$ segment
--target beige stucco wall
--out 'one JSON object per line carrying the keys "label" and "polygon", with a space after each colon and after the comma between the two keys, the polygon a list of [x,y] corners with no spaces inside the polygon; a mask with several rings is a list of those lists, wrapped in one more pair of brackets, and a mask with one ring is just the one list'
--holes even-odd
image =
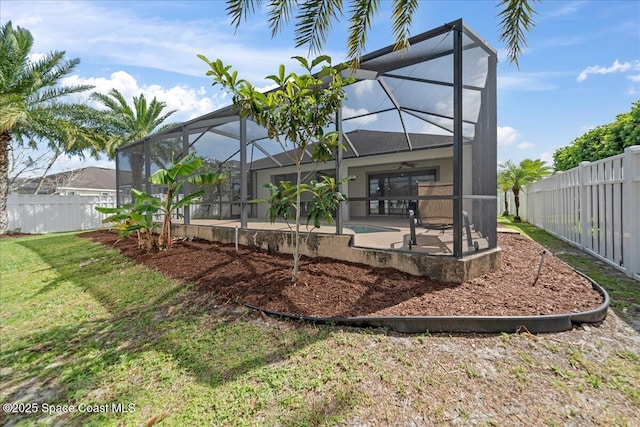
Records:
{"label": "beige stucco wall", "polygon": [[[453,181],[452,159],[453,151],[451,147],[434,149],[347,159],[343,160],[343,174],[356,176],[355,180],[349,182],[343,190],[351,197],[367,197],[367,179],[369,173],[392,172],[397,172],[400,162],[409,161],[416,164],[415,170],[434,167],[438,169],[438,179],[442,181]],[[261,185],[271,181],[273,175],[295,173],[295,166],[286,167],[257,171],[257,184],[256,194],[251,198],[268,199],[269,191]],[[367,216],[366,202],[354,202],[349,204],[348,208],[344,212],[346,221],[352,216]],[[259,204],[257,208],[258,218],[267,218],[268,204]],[[331,161],[318,167],[318,170],[335,169],[335,162]],[[312,170],[312,165],[303,165],[303,173]]]}

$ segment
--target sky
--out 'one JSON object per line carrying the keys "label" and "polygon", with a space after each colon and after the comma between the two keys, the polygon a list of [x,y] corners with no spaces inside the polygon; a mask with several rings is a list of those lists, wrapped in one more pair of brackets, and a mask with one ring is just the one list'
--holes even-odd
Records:
{"label": "sky", "polygon": [[[226,2],[201,0],[181,1],[45,1],[0,0],[0,23],[9,22],[30,30],[35,40],[32,52],[34,58],[52,51],[65,51],[67,59],[80,58],[81,63],[63,83],[70,84],[90,84],[103,94],[116,87],[128,100],[143,92],[149,101],[155,96],[177,112],[169,119],[174,123],[194,118],[229,104],[230,100],[206,75],[207,65],[196,56],[202,53],[210,59],[220,58],[257,86],[267,87],[265,76],[275,73],[280,63],[293,66],[292,55],[310,56],[307,48],[294,48],[292,23],[275,38],[271,37],[265,10],[258,10],[236,29],[226,14]],[[519,161],[525,158],[542,159],[551,164],[553,152],[593,128],[615,121],[617,115],[630,111],[633,102],[640,100],[640,1],[568,1],[546,0],[535,4],[535,28],[526,35],[527,43],[517,67],[506,59],[504,44],[499,41],[498,1],[422,0],[413,18],[411,36],[460,18],[498,51],[498,162]],[[391,1],[384,0],[367,36],[366,52],[370,52],[392,44]],[[345,59],[348,21],[344,18],[333,25],[323,52],[332,57],[334,65]],[[107,158],[97,159],[64,158],[58,159],[52,173],[87,166],[115,167]]]}

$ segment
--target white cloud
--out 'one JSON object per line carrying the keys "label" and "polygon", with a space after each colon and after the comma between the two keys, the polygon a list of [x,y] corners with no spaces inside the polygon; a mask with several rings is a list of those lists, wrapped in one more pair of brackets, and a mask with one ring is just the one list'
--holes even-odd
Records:
{"label": "white cloud", "polygon": [[342,109],[343,119],[349,119],[350,117],[354,117],[362,115],[365,116],[356,118],[349,120],[349,125],[362,125],[375,122],[378,120],[377,114],[370,115],[364,115],[370,112],[365,108],[355,109],[349,107],[343,106]]}
{"label": "white cloud", "polygon": [[106,158],[98,159],[91,158],[88,155],[83,159],[79,157],[69,157],[63,156],[58,159],[52,168],[49,174],[67,171],[91,166],[115,169],[115,161]]}
{"label": "white cloud", "polygon": [[[41,52],[65,50],[69,58],[79,57],[88,62],[95,61],[120,68],[130,66],[150,68],[204,78],[208,66],[195,55],[202,54],[212,60],[218,58],[237,69],[240,76],[258,84],[265,81],[264,77],[275,72],[280,61],[295,55],[306,56],[306,49],[283,46],[251,43],[251,27],[245,26],[235,34],[228,20],[223,3],[214,3],[210,14],[199,19],[187,21],[176,18],[143,17],[138,8],[147,6],[137,2],[95,2],[65,1],[61,2],[22,1],[18,2],[3,2],[3,16],[9,17],[16,24],[30,30],[35,40],[34,49]],[[326,51],[335,60],[339,60],[345,56],[340,52]],[[289,59],[284,63],[290,68],[296,68],[296,60]],[[150,7],[165,7],[157,3]]]}
{"label": "white cloud", "polygon": [[374,80],[361,80],[353,85],[355,95],[359,97],[360,97],[369,93],[373,90],[374,86],[378,83]]}
{"label": "white cloud", "polygon": [[[559,2],[556,4],[552,3],[550,9],[541,14],[539,21],[543,21],[547,19],[562,17],[573,15],[582,10],[582,8],[586,6],[588,2],[584,1],[573,1],[569,2]],[[558,6],[558,8],[554,9],[553,6]]]}
{"label": "white cloud", "polygon": [[528,142],[523,142],[519,144],[518,143],[517,147],[522,150],[525,150],[531,148],[535,146],[535,144]]}
{"label": "white cloud", "polygon": [[30,63],[34,63],[42,59],[46,56],[44,53],[31,53],[28,57],[28,59]]}
{"label": "white cloud", "polygon": [[497,83],[499,90],[512,90],[531,91],[547,91],[556,89],[557,85],[549,81],[552,78],[561,76],[561,73],[540,72],[542,73],[525,73],[519,72],[517,73],[504,73],[498,74]]}
{"label": "white cloud", "polygon": [[520,135],[518,131],[511,127],[505,126],[507,127],[497,127],[497,144],[499,148],[504,148],[512,145],[519,139]]}
{"label": "white cloud", "polygon": [[622,73],[626,72],[630,70],[640,70],[640,61],[636,60],[632,62],[626,61],[622,63],[617,60],[615,60],[613,64],[609,67],[597,65],[589,66],[582,70],[578,76],[576,80],[579,82],[586,80],[589,74],[597,74],[604,75],[614,73]]}
{"label": "white cloud", "polygon": [[632,82],[636,83],[640,83],[640,74],[636,74],[638,75],[631,75],[626,77],[632,81]]}
{"label": "white cloud", "polygon": [[551,166],[550,167],[554,164],[553,155],[553,154],[548,152],[544,152],[540,154],[539,159],[545,162],[547,166]]}
{"label": "white cloud", "polygon": [[111,74],[109,78],[84,78],[76,75],[65,78],[62,84],[69,85],[90,85],[95,86],[94,92],[107,93],[113,88],[121,92],[124,97],[131,104],[133,97],[143,93],[149,102],[155,97],[167,104],[165,111],[176,110],[178,111],[169,118],[168,122],[192,119],[215,110],[225,104],[223,95],[215,95],[208,97],[204,87],[192,88],[185,85],[177,85],[169,88],[165,88],[159,85],[140,85],[136,79],[125,71],[118,71]]}

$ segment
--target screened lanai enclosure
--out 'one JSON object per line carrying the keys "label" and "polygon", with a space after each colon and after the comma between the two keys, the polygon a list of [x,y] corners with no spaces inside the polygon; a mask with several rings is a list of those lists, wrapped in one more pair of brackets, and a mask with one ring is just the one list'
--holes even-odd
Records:
{"label": "screened lanai enclosure", "polygon": [[[411,38],[409,49],[396,51],[390,46],[363,56],[358,68],[342,71],[356,80],[345,88],[347,97],[330,130],[338,130],[344,148],[336,152],[335,161],[319,164],[308,162],[302,168],[314,178],[324,175],[340,178],[352,175],[356,178],[343,184],[341,190],[349,198],[335,214],[336,226],[322,227],[323,232],[343,234],[346,225],[356,222],[409,224],[412,213],[419,238],[411,243],[419,246],[422,232],[438,237],[450,236],[448,255],[459,259],[470,253],[496,248],[496,52],[459,19]],[[129,201],[132,187],[154,194],[162,194],[164,189],[152,185],[147,178],[159,168],[166,167],[192,151],[204,159],[207,170],[227,173],[227,182],[206,189],[201,201],[181,212],[180,219],[188,224],[196,220],[237,219],[239,227],[246,229],[251,221],[267,221],[268,205],[251,201],[255,199],[267,199],[270,191],[262,185],[286,180],[295,182],[295,168],[283,148],[249,117],[241,119],[231,105],[148,137],[118,150],[116,161],[119,205]]]}

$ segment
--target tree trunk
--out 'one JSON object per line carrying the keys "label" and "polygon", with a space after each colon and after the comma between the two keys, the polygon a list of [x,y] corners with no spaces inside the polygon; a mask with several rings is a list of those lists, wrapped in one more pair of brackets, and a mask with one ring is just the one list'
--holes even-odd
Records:
{"label": "tree trunk", "polygon": [[299,234],[300,224],[301,198],[300,190],[301,186],[301,172],[300,163],[297,166],[297,178],[296,183],[297,187],[296,196],[296,226],[294,236],[295,241],[294,242],[294,267],[292,279],[292,283],[295,283],[297,279],[297,275],[299,268],[299,263],[300,255],[299,248],[300,238]]}
{"label": "tree trunk", "polygon": [[158,244],[159,248],[163,249],[167,249],[172,246],[171,235],[171,215],[170,206],[174,195],[172,191],[168,190],[167,194],[167,198],[165,202],[164,215],[162,228],[158,240]]}
{"label": "tree trunk", "polygon": [[504,203],[505,209],[503,213],[503,216],[507,216],[509,215],[508,200],[508,192],[506,191],[504,191]]}
{"label": "tree trunk", "polygon": [[46,168],[42,176],[41,177],[38,185],[34,192],[34,195],[37,195],[41,189],[48,173],[57,159],[61,153],[59,150],[56,150],[54,155],[53,155]]}
{"label": "tree trunk", "polygon": [[7,197],[9,188],[8,184],[9,180],[8,178],[9,158],[9,148],[11,139],[11,135],[9,131],[0,132],[0,235],[4,235],[8,231],[7,204]]}
{"label": "tree trunk", "polygon": [[520,189],[518,188],[513,188],[512,190],[514,194],[514,198],[516,213],[514,220],[516,222],[520,222],[521,220],[520,216],[519,215],[519,208],[520,204],[519,197],[519,193]]}

